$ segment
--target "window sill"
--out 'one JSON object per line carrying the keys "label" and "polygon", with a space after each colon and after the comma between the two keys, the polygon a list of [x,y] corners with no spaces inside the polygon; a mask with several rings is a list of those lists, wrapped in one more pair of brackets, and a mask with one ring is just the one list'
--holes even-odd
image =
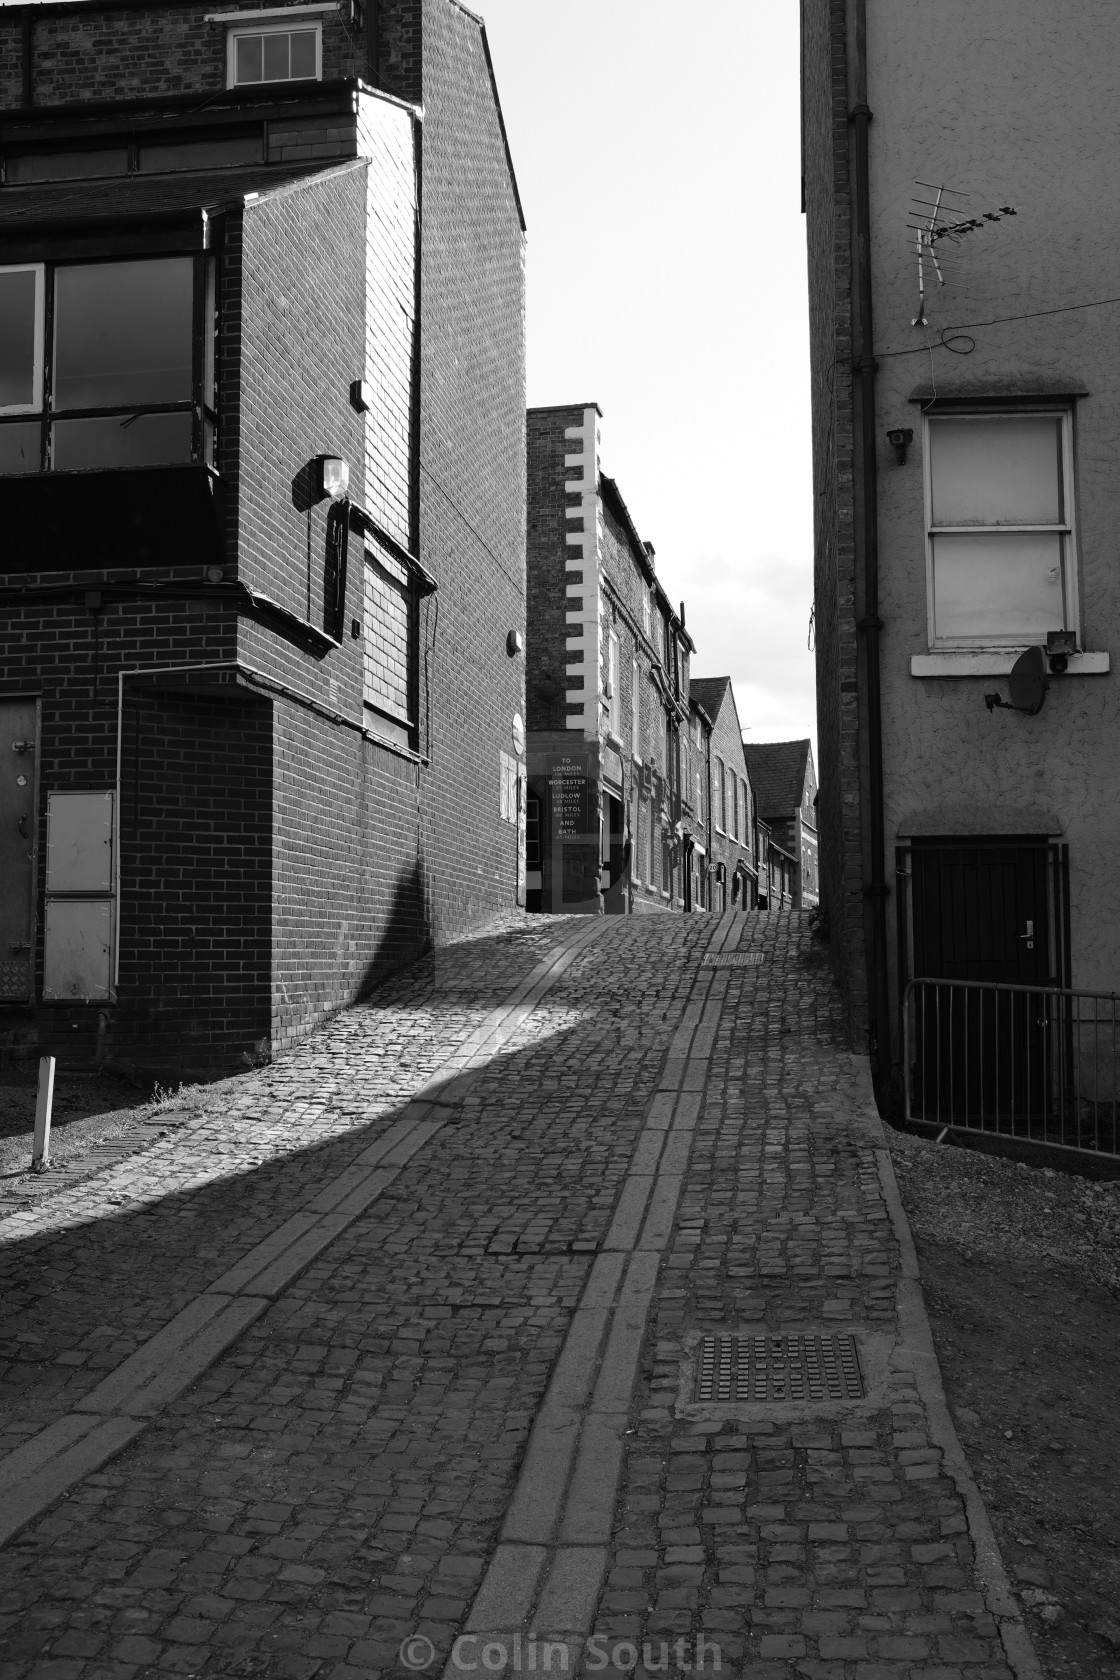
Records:
{"label": "window sill", "polygon": [[[914,677],[999,677],[1009,675],[1022,649],[1003,650],[949,650],[910,656],[910,674]],[[1065,676],[1107,674],[1110,669],[1110,655],[1106,652],[1086,652],[1070,656]]]}

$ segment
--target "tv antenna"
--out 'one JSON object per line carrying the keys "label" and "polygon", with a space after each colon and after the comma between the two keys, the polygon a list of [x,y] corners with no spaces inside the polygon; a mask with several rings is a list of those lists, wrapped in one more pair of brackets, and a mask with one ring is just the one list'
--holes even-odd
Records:
{"label": "tv antenna", "polygon": [[915,180],[915,186],[933,197],[914,195],[910,204],[908,228],[913,234],[918,273],[918,307],[911,326],[928,326],[925,310],[926,266],[930,264],[939,286],[946,284],[942,267],[944,241],[958,248],[966,235],[1018,213],[1010,204],[973,216],[966,206],[949,201],[967,200],[970,194],[944,185]]}

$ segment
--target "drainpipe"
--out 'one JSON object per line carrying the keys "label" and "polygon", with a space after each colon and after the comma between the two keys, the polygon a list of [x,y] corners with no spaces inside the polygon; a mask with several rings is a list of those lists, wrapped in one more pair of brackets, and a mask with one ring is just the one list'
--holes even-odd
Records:
{"label": "drainpipe", "polygon": [[374,87],[380,87],[380,31],[379,0],[366,0],[365,11],[366,57],[371,82]]}
{"label": "drainpipe", "polygon": [[872,290],[869,176],[869,126],[873,116],[867,104],[866,0],[856,0],[850,56],[850,84],[854,99],[850,115],[853,145],[852,200],[855,283],[854,335],[856,488],[855,525],[856,598],[863,665],[867,745],[866,756],[870,878],[863,889],[870,906],[870,934],[868,954],[869,1043],[873,1076],[881,1108],[885,1099],[890,1059],[890,1019],[887,969],[886,897],[880,662],[879,572],[878,561],[875,377]]}

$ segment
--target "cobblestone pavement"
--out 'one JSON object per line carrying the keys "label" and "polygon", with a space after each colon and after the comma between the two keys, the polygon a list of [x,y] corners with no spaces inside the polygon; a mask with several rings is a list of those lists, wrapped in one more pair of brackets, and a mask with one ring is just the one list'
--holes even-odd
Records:
{"label": "cobblestone pavement", "polygon": [[[245,1329],[185,1393],[148,1409],[125,1450],[79,1481],[0,1550],[0,1680],[125,1680],[156,1673],[335,1680],[406,1672],[400,1648],[431,1671],[698,1669],[785,1680],[1006,1680],[1035,1674],[983,1515],[947,1424],[916,1298],[912,1260],[857,1064],[842,1050],[832,983],[799,915],[517,921],[444,952],[271,1068],[232,1082],[140,1153],[12,1211],[0,1224],[8,1421],[0,1472],[34,1454],[43,1427],[95,1405],[98,1387],[163,1326],[223,1284],[271,1233],[367,1174],[360,1210],[283,1283],[256,1293]],[[859,1344],[864,1400],[699,1402],[693,1387],[701,1335],[851,1334]],[[476,1049],[489,1012],[531,981],[538,987],[500,1040]],[[407,1153],[389,1148],[425,1088],[436,1093]],[[476,1044],[474,1065],[441,1090],[431,1084],[450,1055]],[[359,1168],[383,1147],[392,1174]]]}

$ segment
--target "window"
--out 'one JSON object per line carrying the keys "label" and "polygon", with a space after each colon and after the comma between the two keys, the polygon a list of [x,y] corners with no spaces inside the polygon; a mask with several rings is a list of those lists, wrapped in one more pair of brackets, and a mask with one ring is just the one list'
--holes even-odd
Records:
{"label": "window", "polygon": [[406,568],[387,553],[366,548],[364,571],[363,686],[367,722],[373,730],[395,744],[414,747],[417,716],[417,596]]}
{"label": "window", "polygon": [[651,604],[649,594],[643,591],[642,604],[642,610],[643,630],[647,640],[651,640]]}
{"label": "window", "polygon": [[655,869],[656,843],[656,822],[652,799],[647,808],[647,856],[646,883],[651,889],[656,886]]}
{"label": "window", "polygon": [[526,823],[526,866],[530,869],[539,869],[541,864],[540,812],[541,802],[537,795],[528,793],[526,805],[527,812]]}
{"label": "window", "polygon": [[640,759],[640,707],[639,666],[636,656],[632,661],[632,716],[631,749],[632,757],[636,760]]}
{"label": "window", "polygon": [[702,824],[704,820],[702,786],[702,777],[698,770],[695,779],[695,788],[696,792],[695,805],[695,811],[698,824]]}
{"label": "window", "polygon": [[231,27],[228,33],[227,86],[238,86],[298,80],[320,80],[322,73],[322,52],[321,23],[317,21],[302,22],[296,29],[288,22],[257,24],[251,28]]}
{"label": "window", "polygon": [[609,732],[616,740],[620,738],[621,720],[621,699],[619,679],[619,640],[617,634],[612,629],[608,636],[606,687],[608,703],[608,724]]}
{"label": "window", "polygon": [[728,770],[728,801],[730,809],[730,835],[732,839],[738,840],[738,794],[737,779],[734,771]]}
{"label": "window", "polygon": [[722,760],[715,758],[715,781],[716,825],[722,832],[726,832],[727,826],[726,791],[725,768]]}
{"label": "window", "polygon": [[930,649],[1019,646],[1045,642],[1048,630],[1077,628],[1072,491],[1071,412],[1050,409],[1033,411],[960,413],[926,416],[927,594]]}
{"label": "window", "polygon": [[37,264],[0,269],[0,414],[29,413],[41,408],[43,370],[44,268]]}
{"label": "window", "polygon": [[[0,269],[0,474],[147,466],[214,458],[216,417],[214,342],[215,279],[212,257],[178,256],[113,262],[14,266]],[[196,331],[196,298],[201,299],[202,332]]]}

